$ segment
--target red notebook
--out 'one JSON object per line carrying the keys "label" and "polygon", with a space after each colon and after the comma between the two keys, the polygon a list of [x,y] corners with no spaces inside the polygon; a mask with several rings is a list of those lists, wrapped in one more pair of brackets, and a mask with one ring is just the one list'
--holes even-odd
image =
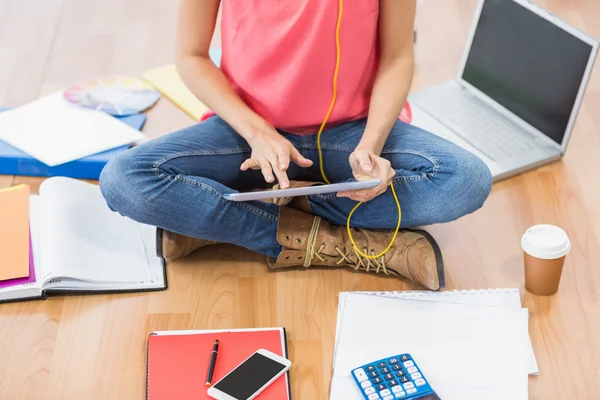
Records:
{"label": "red notebook", "polygon": [[[269,328],[193,331],[166,331],[154,332],[148,337],[147,360],[147,400],[188,400],[212,399],[207,394],[205,385],[214,339],[219,339],[219,349],[212,382],[215,383],[258,349],[264,348],[288,359],[285,328],[279,328]],[[258,396],[256,400],[282,400],[291,399],[291,390],[288,371],[269,386]]]}

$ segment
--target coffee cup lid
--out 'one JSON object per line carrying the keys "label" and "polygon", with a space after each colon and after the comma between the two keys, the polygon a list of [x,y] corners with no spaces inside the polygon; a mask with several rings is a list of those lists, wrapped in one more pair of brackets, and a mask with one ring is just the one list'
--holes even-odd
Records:
{"label": "coffee cup lid", "polygon": [[529,228],[522,237],[521,244],[522,249],[530,255],[537,258],[544,259],[556,259],[565,256],[571,250],[571,244],[567,235],[564,230],[556,226],[547,224],[539,224]]}

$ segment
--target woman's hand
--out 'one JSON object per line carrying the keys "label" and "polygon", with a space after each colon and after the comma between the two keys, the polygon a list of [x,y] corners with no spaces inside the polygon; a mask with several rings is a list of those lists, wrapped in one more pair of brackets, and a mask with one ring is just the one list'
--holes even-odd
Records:
{"label": "woman's hand", "polygon": [[395,170],[391,168],[391,163],[386,159],[366,150],[356,150],[350,155],[349,159],[353,174],[356,180],[360,181],[374,179],[381,179],[382,183],[375,188],[352,191],[339,192],[337,197],[345,197],[357,201],[366,202],[384,193],[390,184],[392,179],[395,175]]}
{"label": "woman's hand", "polygon": [[286,174],[290,161],[294,162],[301,167],[309,167],[313,165],[312,161],[303,157],[297,149],[286,139],[273,128],[268,128],[248,139],[249,144],[252,149],[251,157],[242,163],[241,170],[245,171],[249,169],[257,170],[260,169],[266,181],[270,183],[274,181],[273,173],[277,177],[277,181],[282,189],[289,188],[289,179]]}

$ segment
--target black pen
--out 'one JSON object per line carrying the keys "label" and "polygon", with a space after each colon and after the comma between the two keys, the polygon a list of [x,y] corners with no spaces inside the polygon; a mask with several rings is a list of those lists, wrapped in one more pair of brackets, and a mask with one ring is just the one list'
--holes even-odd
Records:
{"label": "black pen", "polygon": [[211,355],[209,368],[208,371],[208,375],[206,383],[206,387],[210,387],[214,371],[216,360],[218,352],[219,341],[217,338],[214,343],[213,348]]}

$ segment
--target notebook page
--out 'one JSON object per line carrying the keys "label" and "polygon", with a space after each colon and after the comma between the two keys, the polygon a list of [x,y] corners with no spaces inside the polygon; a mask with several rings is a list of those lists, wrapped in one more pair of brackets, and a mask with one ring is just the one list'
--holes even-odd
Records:
{"label": "notebook page", "polygon": [[91,282],[66,278],[55,278],[45,284],[45,288],[56,290],[92,290],[96,291],[101,290],[128,290],[143,289],[164,288],[166,284],[164,273],[165,272],[163,260],[156,256],[156,228],[148,225],[139,224],[141,229],[147,255],[149,262],[151,277],[149,281],[129,282],[109,282],[105,283]]}
{"label": "notebook page", "polygon": [[[523,337],[527,332],[527,310],[463,305],[389,298],[358,294],[348,296],[334,368],[333,376],[349,378],[351,369],[373,360],[404,352],[411,353],[436,391],[445,387],[480,388],[477,390],[512,390],[518,393],[527,391],[527,361]],[[442,399],[451,398],[440,392]]]}
{"label": "notebook page", "polygon": [[139,224],[112,211],[108,208],[101,194],[98,186],[69,178],[55,177],[46,180],[40,187],[41,207],[41,250],[43,261],[52,269],[55,278],[64,277],[93,282],[118,283],[130,283],[146,282],[151,279],[148,254],[141,233]]}
{"label": "notebook page", "polygon": [[[365,292],[340,292],[338,302],[338,311],[336,335],[334,347],[334,360],[340,329],[340,324],[343,319],[345,300],[349,294],[354,293],[369,294],[379,296],[399,298],[406,298],[425,301],[434,301],[459,304],[466,304],[497,307],[504,307],[521,308],[521,302],[518,288],[490,288],[486,289],[456,290],[437,292],[412,290],[414,291],[395,291],[379,292],[375,291]],[[530,375],[538,375],[539,369],[529,334],[525,339],[527,343],[527,350],[529,354],[529,364],[528,371]]]}
{"label": "notebook page", "polygon": [[28,154],[49,166],[54,166],[129,144],[143,141],[147,138],[144,134],[113,117],[103,112],[84,108],[69,102],[62,96],[62,92],[56,92],[23,106],[0,113],[0,139]]}

